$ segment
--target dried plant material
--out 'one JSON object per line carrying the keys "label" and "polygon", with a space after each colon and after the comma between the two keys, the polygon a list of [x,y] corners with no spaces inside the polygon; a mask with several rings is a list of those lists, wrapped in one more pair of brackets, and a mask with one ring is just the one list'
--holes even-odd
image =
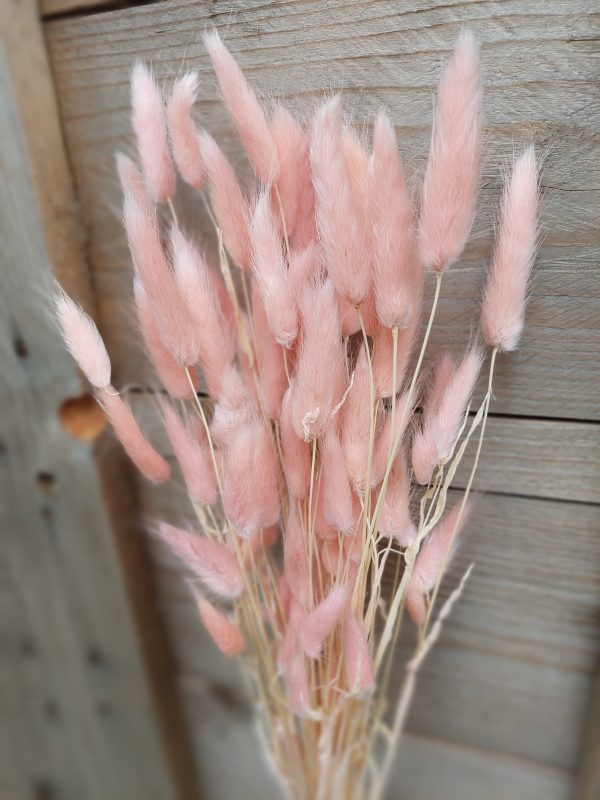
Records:
{"label": "dried plant material", "polygon": [[[470,349],[458,364],[448,352],[432,365],[427,348],[443,296],[444,271],[461,255],[472,225],[480,173],[482,100],[477,47],[470,33],[463,33],[441,78],[416,234],[412,198],[418,196],[404,174],[391,118],[379,112],[370,144],[343,111],[340,97],[328,98],[303,124],[279,103],[269,116],[216,33],[204,37],[223,98],[254,172],[252,187],[241,187],[231,164],[208,132],[197,135],[192,116],[197,78],[188,74],[176,81],[165,109],[152,75],[140,66],[133,71],[133,118],[142,170],[123,156],[116,161],[125,197],[124,219],[133,261],[136,311],[146,349],[164,388],[178,403],[158,397],[162,421],[185,484],[195,534],[163,522],[158,525],[160,537],[202,586],[197,615],[223,654],[240,657],[264,725],[265,742],[286,792],[296,800],[335,798],[381,800],[421,667],[470,572],[438,613],[436,597],[469,512],[469,496],[482,450],[498,352],[515,349],[521,335],[527,286],[536,244],[538,176],[532,147],[518,159],[504,192],[498,238],[485,292],[481,319],[483,339],[491,348],[483,401],[469,413],[485,351],[476,332]],[[146,476],[158,482],[170,476],[169,464],[144,437],[129,408],[110,386],[110,362],[94,324],[64,297],[57,306],[67,344],[91,382],[128,454]],[[200,190],[215,235],[201,242],[195,230],[183,229],[170,201],[168,223],[157,204],[172,195],[174,177],[166,144],[166,112],[174,160],[184,180]],[[420,630],[414,650],[405,662],[397,698],[385,688],[405,610]],[[471,467],[462,499],[447,513],[447,498],[460,463],[468,457]],[[433,282],[433,300],[424,308],[423,280]],[[383,712],[396,702],[390,728]],[[218,271],[209,262],[211,249],[216,252]]]}

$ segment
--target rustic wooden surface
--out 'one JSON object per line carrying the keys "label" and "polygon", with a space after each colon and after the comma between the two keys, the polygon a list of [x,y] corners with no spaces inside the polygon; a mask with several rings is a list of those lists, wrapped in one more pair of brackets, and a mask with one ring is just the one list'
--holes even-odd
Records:
{"label": "rustic wooden surface", "polygon": [[[513,151],[533,140],[544,157],[544,231],[522,349],[499,363],[492,417],[478,488],[489,492],[481,497],[453,575],[473,559],[477,569],[434,654],[424,668],[407,736],[400,751],[391,797],[412,800],[500,798],[566,800],[574,790],[587,703],[600,650],[600,510],[598,493],[600,394],[600,303],[598,297],[600,136],[597,94],[600,20],[595,0],[506,0],[502,2],[274,2],[247,0],[210,2],[171,1],[48,22],[46,29],[68,150],[77,185],[98,300],[119,383],[149,381],[127,307],[131,279],[128,256],[119,222],[119,199],[112,161],[115,149],[132,150],[128,118],[128,72],[135,57],[149,60],[167,81],[188,67],[202,75],[197,119],[219,138],[244,173],[248,174],[220,104],[200,38],[207,25],[216,25],[255,85],[301,109],[312,94],[339,88],[361,121],[367,121],[383,102],[389,109],[412,174],[419,175],[427,151],[433,90],[440,64],[461,26],[467,23],[481,41],[489,135],[481,208],[465,258],[449,272],[435,349],[450,342],[459,353],[476,325],[476,307],[489,248],[501,173]],[[156,554],[161,601],[177,652],[179,683],[207,798],[243,796],[268,800],[277,794],[260,760],[252,721],[234,667],[224,667],[202,632],[177,571],[157,545]],[[141,513],[175,519],[185,512],[184,496],[140,486]]]}

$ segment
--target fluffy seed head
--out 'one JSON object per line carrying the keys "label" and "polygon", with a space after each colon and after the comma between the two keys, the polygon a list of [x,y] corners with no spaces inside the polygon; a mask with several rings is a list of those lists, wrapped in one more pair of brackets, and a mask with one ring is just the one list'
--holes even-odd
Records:
{"label": "fluffy seed head", "polygon": [[344,584],[334,586],[323,600],[311,611],[303,617],[300,627],[300,641],[306,655],[311,658],[315,659],[319,658],[324,642],[339,622],[348,604],[349,596],[349,586]]}
{"label": "fluffy seed head", "polygon": [[198,83],[198,77],[196,73],[187,73],[175,81],[171,96],[168,102],[166,111],[169,135],[174,159],[180,174],[187,183],[199,190],[202,186],[204,173],[197,130],[192,119],[191,112],[196,99]]}
{"label": "fluffy seed head", "polygon": [[110,384],[111,372],[110,360],[104,344],[96,326],[92,319],[75,303],[66,294],[61,292],[55,298],[55,308],[64,341],[76,362],[90,383],[97,388],[104,388]]}
{"label": "fluffy seed head", "polygon": [[512,351],[517,347],[523,330],[527,287],[536,251],[538,216],[538,173],[534,149],[531,145],[515,163],[511,177],[504,189],[499,230],[483,301],[481,322],[483,335],[488,344],[503,351]]}
{"label": "fluffy seed head", "polygon": [[225,655],[229,657],[240,655],[246,648],[244,637],[240,630],[229,618],[219,611],[207,600],[200,596],[197,599],[198,610],[202,621],[209,634],[221,652]]}

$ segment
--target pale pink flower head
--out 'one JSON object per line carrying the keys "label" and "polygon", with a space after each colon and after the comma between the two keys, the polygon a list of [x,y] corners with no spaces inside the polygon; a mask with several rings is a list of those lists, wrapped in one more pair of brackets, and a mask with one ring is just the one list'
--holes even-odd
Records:
{"label": "pale pink flower head", "polygon": [[468,502],[461,511],[462,502],[458,502],[442,518],[422,545],[414,565],[413,571],[406,592],[406,607],[416,624],[421,625],[425,622],[427,609],[425,595],[433,589],[440,575],[442,568],[448,566],[456,550],[458,542],[458,535],[468,520],[473,507]]}
{"label": "pale pink flower head", "polygon": [[431,145],[424,179],[419,227],[419,250],[422,263],[425,268],[441,272],[458,259],[466,244],[472,227],[479,184],[481,152],[481,111],[482,97],[479,74],[479,60],[478,47],[472,34],[465,30],[458,39],[453,56],[444,69],[440,78]]}
{"label": "pale pink flower head", "polygon": [[193,503],[211,505],[215,502],[217,491],[215,475],[208,446],[205,442],[200,441],[196,431],[186,424],[169,403],[163,400],[159,400],[164,425],[182,473],[189,496]]}
{"label": "pale pink flower head", "polygon": [[311,460],[310,445],[296,433],[292,418],[292,396],[291,389],[288,389],[283,397],[280,433],[281,439],[284,472],[289,495],[295,499],[302,499],[307,496],[310,482]]}
{"label": "pale pink flower head", "polygon": [[284,255],[278,225],[272,210],[269,191],[265,190],[260,195],[255,206],[251,225],[252,259],[253,271],[256,278],[265,310],[276,341],[286,347],[290,347],[297,335],[297,310],[287,265]]}
{"label": "pale pink flower head", "polygon": [[321,471],[323,506],[323,511],[327,522],[337,530],[345,534],[352,533],[356,525],[352,493],[344,462],[344,454],[335,425],[329,424],[322,441],[321,456]]}
{"label": "pale pink flower head", "polygon": [[336,584],[313,610],[305,614],[300,625],[300,631],[299,635],[301,644],[306,655],[313,659],[318,659],[325,641],[341,619],[348,605],[350,590],[349,584]]}
{"label": "pale pink flower head", "polygon": [[221,380],[221,388],[214,409],[211,429],[213,437],[218,444],[225,446],[230,443],[237,430],[247,424],[254,418],[256,410],[249,395],[237,366],[231,365],[224,370]]}
{"label": "pale pink flower head", "polygon": [[216,31],[205,33],[204,41],[214,69],[224,101],[249,160],[258,178],[264,183],[268,183],[275,177],[277,153],[263,108],[254,92],[248,85],[239,67],[231,54],[224,45]]}
{"label": "pale pink flower head", "polygon": [[369,646],[364,630],[352,613],[348,612],[345,616],[343,624],[344,663],[347,683],[349,691],[364,695],[372,694],[375,688],[372,659]]}
{"label": "pale pink flower head", "polygon": [[300,302],[303,330],[295,375],[292,386],[291,411],[295,432],[306,441],[320,437],[326,428],[334,406],[337,401],[335,377],[344,363],[344,357],[334,288],[330,281],[305,287]]}
{"label": "pale pink flower head", "polygon": [[416,480],[422,484],[428,483],[437,465],[444,462],[451,456],[465,412],[476,383],[483,359],[483,352],[476,346],[467,354],[454,372],[441,396],[437,409],[431,414],[423,418],[422,430],[416,435],[413,442],[412,457],[413,470]]}
{"label": "pale pink flower head", "polygon": [[353,382],[344,405],[341,411],[341,441],[347,473],[354,488],[361,493],[365,491],[367,476],[372,409],[371,400],[371,380],[366,352],[363,344],[360,350],[353,376]]}
{"label": "pale pink flower head", "polygon": [[90,383],[97,388],[104,388],[110,384],[111,374],[111,367],[110,360],[103,341],[93,320],[75,303],[62,291],[55,298],[55,310],[60,326],[64,341],[76,362]]}
{"label": "pale pink flower head", "polygon": [[534,147],[530,146],[515,162],[511,176],[505,187],[502,201],[501,218],[491,267],[483,299],[481,324],[484,338],[489,345],[506,352],[516,349],[523,331],[527,288],[537,246],[538,208],[538,173]]}
{"label": "pale pink flower head", "polygon": [[193,396],[194,390],[199,384],[195,370],[190,370],[191,384],[184,368],[178,363],[165,346],[160,336],[156,323],[155,315],[148,297],[139,279],[134,278],[134,291],[135,305],[138,322],[148,356],[161,382],[171,397],[179,399],[186,399]]}
{"label": "pale pink flower head", "polygon": [[384,112],[380,112],[376,119],[373,135],[373,149],[369,172],[369,190],[373,231],[374,265],[374,279],[377,315],[382,325],[388,328],[396,327],[403,328],[407,327],[416,314],[421,301],[423,274],[417,256],[412,204],[409,191],[405,182],[393,127]]}
{"label": "pale pink flower head", "polygon": [[118,394],[109,389],[98,394],[99,399],[113,428],[115,434],[126,452],[141,473],[152,482],[161,483],[169,479],[171,470],[169,464],[154,448],[143,434],[129,407]]}
{"label": "pale pink flower head", "polygon": [[169,135],[174,159],[178,169],[184,181],[199,190],[202,186],[204,173],[198,135],[191,113],[196,97],[198,85],[198,75],[194,73],[187,73],[175,81],[170,99],[167,104],[167,118]]}
{"label": "pale pink flower head", "polygon": [[320,107],[313,122],[310,152],[311,167],[317,202],[317,225],[326,266],[337,291],[353,305],[358,306],[368,298],[371,281],[371,266],[369,243],[366,237],[367,227],[361,217],[361,209],[357,208],[356,197],[350,177],[342,143],[342,124],[340,98],[335,96]]}
{"label": "pale pink flower head", "polygon": [[374,380],[377,396],[387,398],[398,392],[404,383],[408,366],[412,355],[418,330],[419,317],[415,316],[407,328],[399,330],[397,334],[395,386],[393,380],[394,376],[393,367],[393,337],[392,332],[389,328],[381,327],[373,337],[373,346],[371,357]]}
{"label": "pale pink flower head", "polygon": [[223,505],[227,516],[241,537],[248,538],[257,530],[272,526],[278,521],[280,512],[278,484],[279,474],[277,455],[271,432],[263,421],[258,419],[250,419],[244,426],[236,429],[232,434],[226,449],[223,484]]}
{"label": "pale pink flower head", "polygon": [[292,508],[284,528],[283,537],[284,574],[291,593],[297,604],[306,609],[312,605],[309,588],[309,566],[306,540],[299,515],[295,508]]}
{"label": "pale pink flower head", "polygon": [[250,268],[251,253],[247,204],[232,166],[213,138],[204,131],[200,137],[200,145],[203,159],[208,178],[212,209],[218,226],[222,233],[224,245],[235,264],[242,269]]}
{"label": "pale pink flower head", "polygon": [[147,189],[153,200],[160,202],[173,196],[176,185],[175,175],[168,148],[166,120],[162,96],[151,71],[141,62],[137,62],[132,70],[131,83],[132,124],[136,137],[138,152]]}
{"label": "pale pink flower head", "polygon": [[149,212],[153,204],[150,198],[142,175],[136,164],[128,157],[121,153],[116,153],[115,159],[117,171],[123,194],[129,194],[133,195],[138,204]]}
{"label": "pale pink flower head", "polygon": [[235,555],[223,544],[203,537],[199,535],[173,526],[164,522],[160,522],[158,529],[159,536],[176,556],[182,560],[187,569],[200,579],[207,588],[219,597],[230,600],[239,597],[244,589],[244,582],[242,573]]}
{"label": "pale pink flower head", "polygon": [[284,394],[289,386],[285,370],[284,357],[281,345],[276,342],[273,336],[258,288],[253,284],[252,291],[252,312],[254,339],[257,366],[259,378],[259,389],[261,406],[265,414],[273,419],[279,419],[281,415],[282,402]]}
{"label": "pale pink flower head", "polygon": [[401,455],[394,463],[390,476],[378,523],[379,532],[383,535],[395,539],[401,547],[408,547],[414,540],[417,532],[410,513],[410,480],[404,459]]}
{"label": "pale pink flower head", "polygon": [[221,652],[228,657],[238,656],[246,650],[246,644],[243,635],[238,627],[229,618],[219,611],[204,597],[197,595],[197,606],[202,621],[207,631]]}

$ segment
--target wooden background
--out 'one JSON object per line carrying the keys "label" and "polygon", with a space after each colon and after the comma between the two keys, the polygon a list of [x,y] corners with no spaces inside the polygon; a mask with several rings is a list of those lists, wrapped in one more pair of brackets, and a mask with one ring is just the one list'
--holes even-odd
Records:
{"label": "wooden background", "polygon": [[360,0],[104,2],[64,0],[2,0],[0,7],[0,202],[2,341],[0,465],[4,498],[0,547],[0,705],[4,735],[0,741],[0,799],[59,798],[237,798],[272,800],[278,795],[259,754],[253,719],[234,666],[224,663],[204,636],[174,564],[158,549],[149,561],[143,527],[152,515],[177,520],[184,504],[177,492],[152,489],[133,477],[106,436],[92,445],[67,436],[56,415],[62,401],[79,393],[74,372],[50,325],[46,298],[52,272],[95,313],[114,360],[116,385],[146,385],[150,379],[128,310],[131,274],[122,228],[113,151],[133,149],[128,120],[128,72],[136,57],[149,61],[166,81],[191,67],[202,75],[197,117],[246,171],[217,95],[200,38],[206,26],[216,25],[253,83],[267,95],[283,97],[300,113],[322,92],[337,89],[364,126],[383,103],[390,110],[410,172],[418,177],[426,157],[434,87],[440,67],[462,25],[469,25],[482,43],[488,140],[481,208],[465,258],[448,274],[435,348],[445,344],[460,353],[472,330],[503,169],[514,151],[533,140],[544,157],[543,236],[522,349],[500,363],[482,469],[476,483],[481,495],[453,575],[473,559],[477,568],[435,651],[423,669],[408,731],[400,749],[390,797],[399,800],[589,800],[600,797],[598,760],[600,703],[594,677],[600,654],[600,107],[600,21],[595,0],[511,0],[459,2]]}

